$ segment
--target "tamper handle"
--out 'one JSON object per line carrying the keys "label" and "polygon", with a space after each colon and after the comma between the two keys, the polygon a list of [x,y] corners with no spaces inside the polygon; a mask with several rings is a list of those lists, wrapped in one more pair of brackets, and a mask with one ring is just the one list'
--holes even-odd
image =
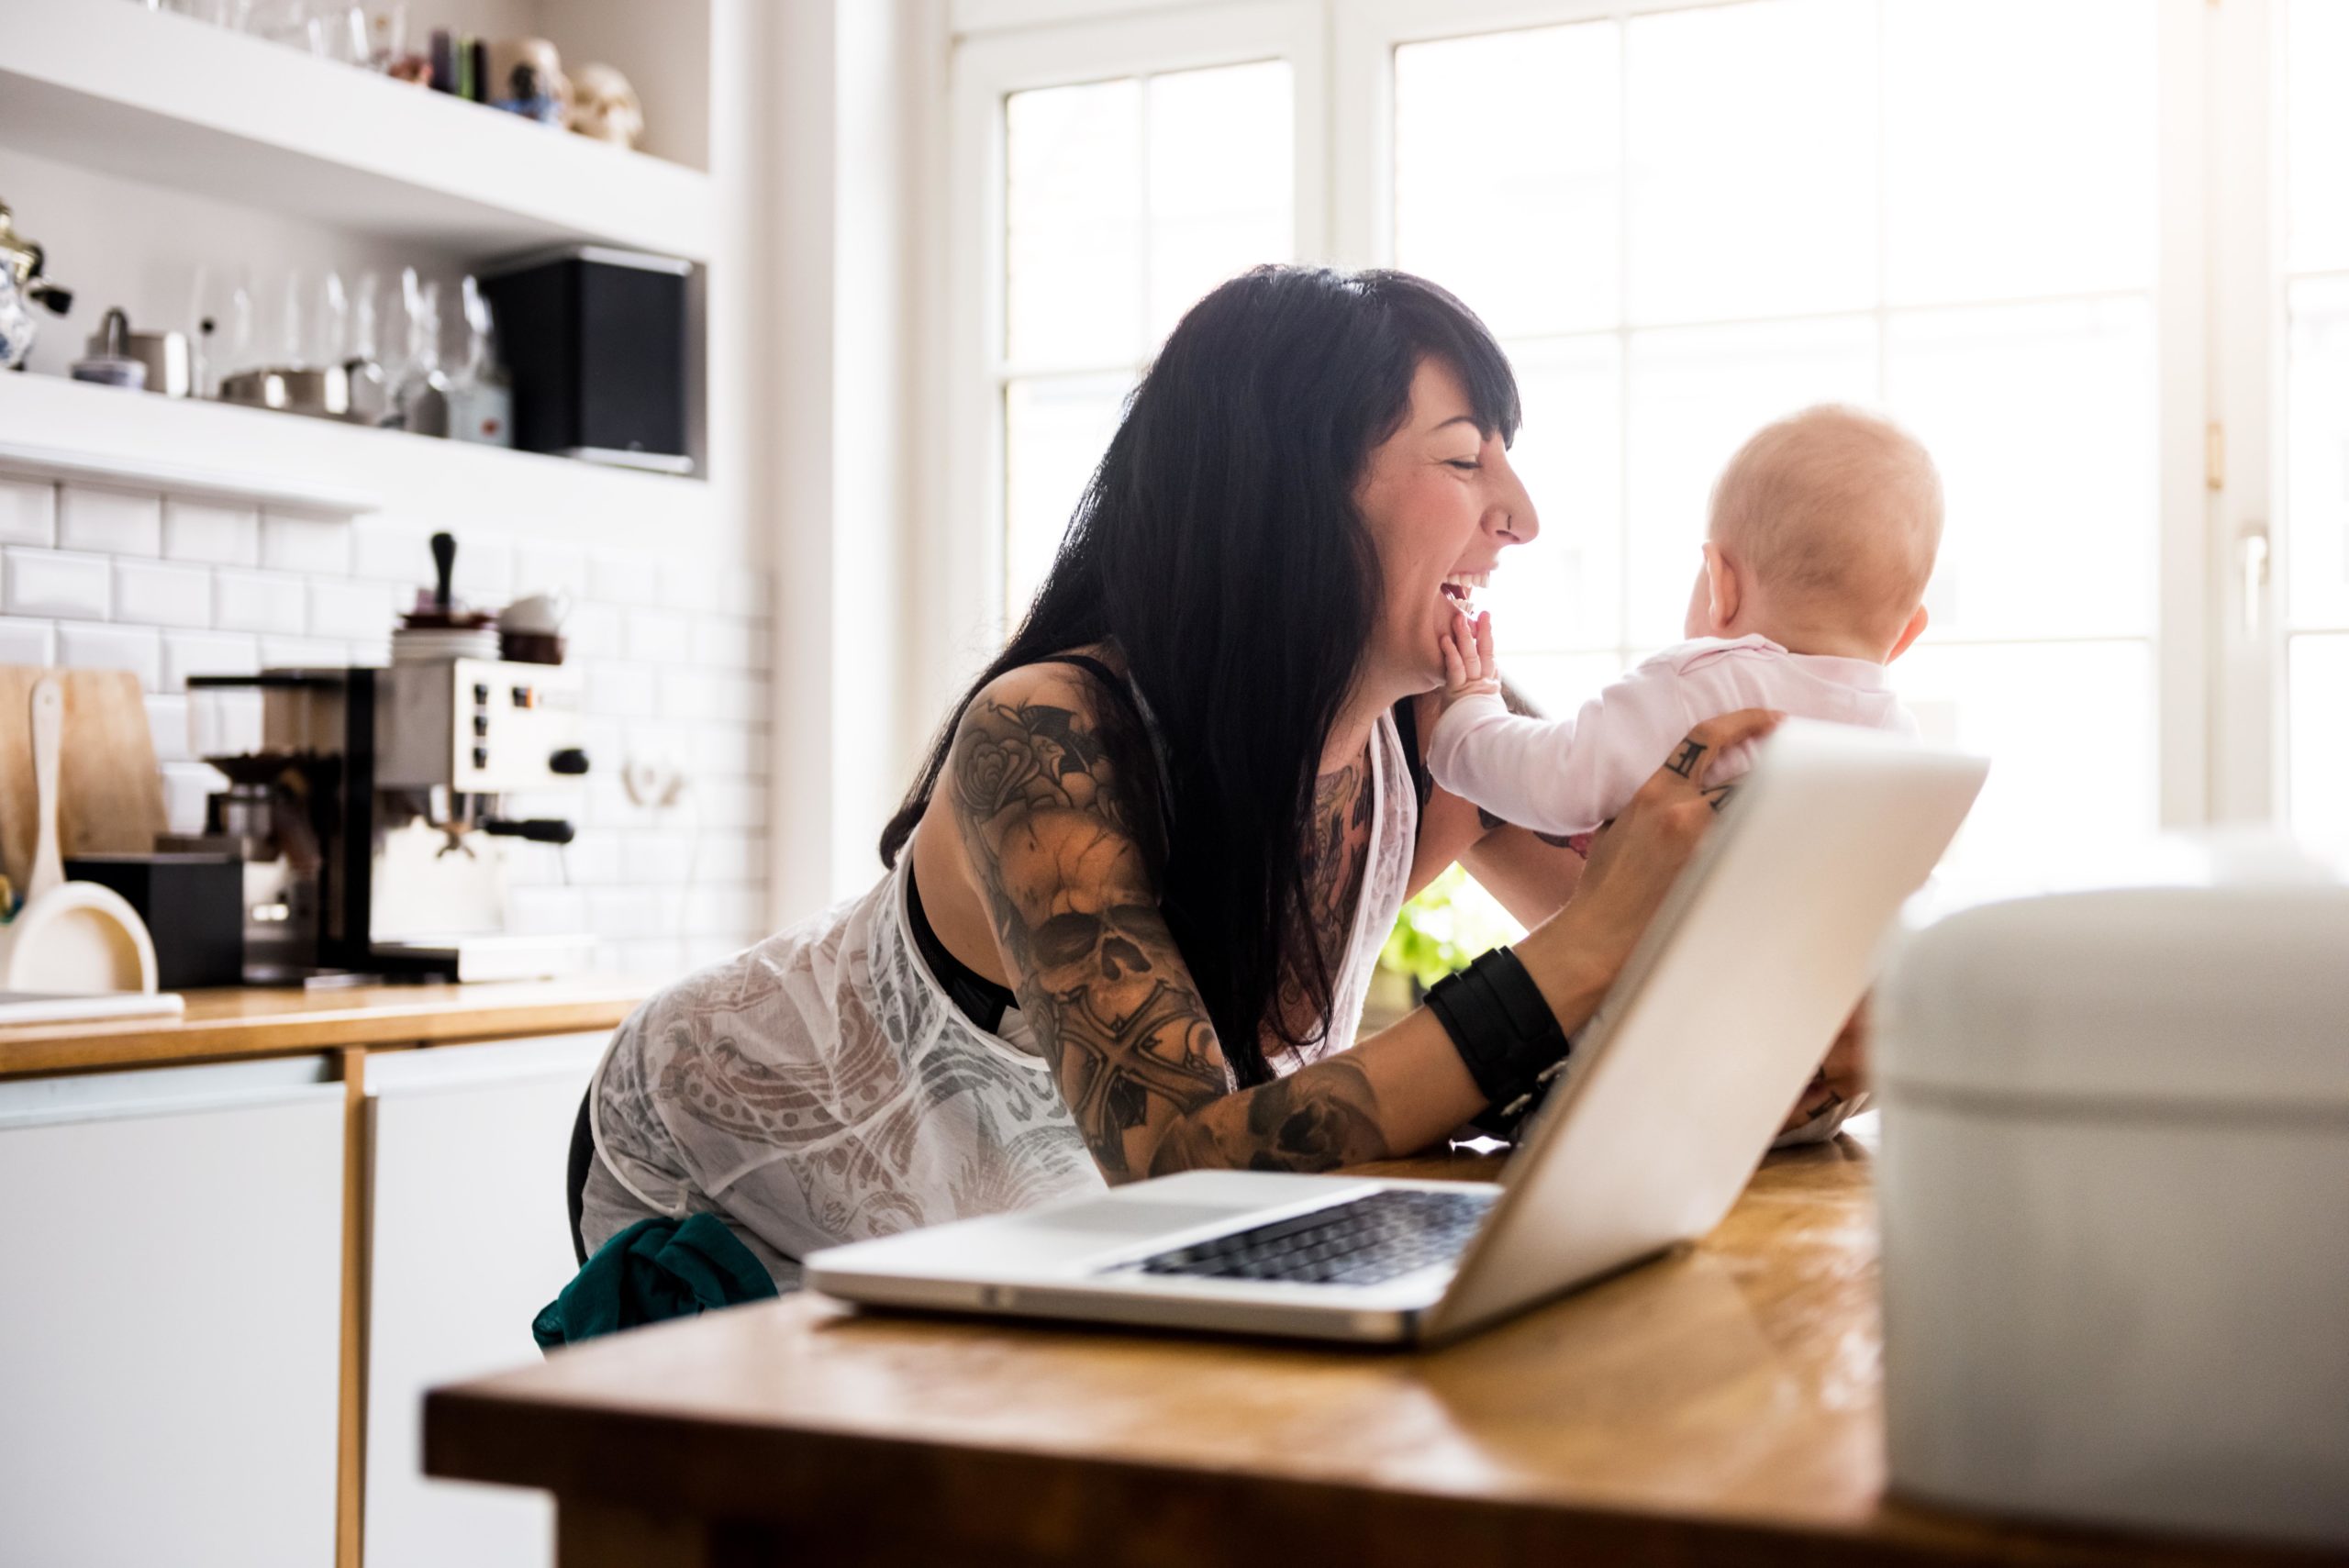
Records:
{"label": "tamper handle", "polygon": [[451,533],[439,532],[430,537],[430,548],[436,569],[436,606],[445,616],[452,611],[452,576],[457,542]]}

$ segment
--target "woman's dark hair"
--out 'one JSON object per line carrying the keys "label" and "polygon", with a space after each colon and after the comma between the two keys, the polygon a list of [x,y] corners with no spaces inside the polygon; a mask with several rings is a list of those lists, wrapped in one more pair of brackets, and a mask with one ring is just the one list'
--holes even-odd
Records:
{"label": "woman's dark hair", "polygon": [[[882,861],[891,865],[926,807],[972,697],[1001,673],[1097,643],[1115,643],[1164,743],[1164,799],[1151,744],[1100,704],[1104,748],[1147,814],[1159,805],[1174,852],[1158,854],[1162,908],[1241,1084],[1267,1082],[1266,1040],[1292,1049],[1318,1039],[1336,984],[1311,929],[1305,884],[1310,809],[1323,745],[1356,676],[1382,597],[1377,553],[1353,498],[1372,451],[1405,421],[1416,367],[1431,355],[1458,373],[1482,429],[1513,439],[1520,406],[1508,361],[1475,314],[1443,289],[1407,273],[1263,266],[1222,284],[1185,315],[1134,393],[1022,625],[947,719],[920,776],[881,838]],[[1311,1006],[1307,1018],[1275,1005],[1286,981]]]}

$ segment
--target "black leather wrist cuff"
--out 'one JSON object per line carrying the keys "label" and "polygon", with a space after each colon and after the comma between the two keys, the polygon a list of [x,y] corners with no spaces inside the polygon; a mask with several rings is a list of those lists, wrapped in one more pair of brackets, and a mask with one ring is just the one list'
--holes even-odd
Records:
{"label": "black leather wrist cuff", "polygon": [[1445,1029],[1492,1111],[1508,1124],[1521,1117],[1538,1093],[1564,1068],[1572,1046],[1530,974],[1509,947],[1498,947],[1479,957],[1469,967],[1439,982],[1428,994],[1427,1004]]}

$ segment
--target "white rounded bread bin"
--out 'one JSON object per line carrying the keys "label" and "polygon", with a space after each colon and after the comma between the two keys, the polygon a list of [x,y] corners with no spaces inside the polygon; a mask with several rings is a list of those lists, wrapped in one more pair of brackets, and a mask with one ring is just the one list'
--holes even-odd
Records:
{"label": "white rounded bread bin", "polygon": [[2165,1530],[2349,1544],[2349,889],[2329,885],[2145,888],[2039,897],[1966,910],[1915,935],[1898,954],[1880,996],[1881,1206],[1888,1460],[1893,1489],[1920,1502]]}

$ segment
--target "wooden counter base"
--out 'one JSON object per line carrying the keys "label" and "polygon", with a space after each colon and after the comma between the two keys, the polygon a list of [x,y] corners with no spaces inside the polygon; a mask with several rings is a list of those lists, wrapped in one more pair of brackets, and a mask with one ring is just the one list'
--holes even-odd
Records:
{"label": "wooden counter base", "polygon": [[615,1029],[655,986],[595,977],[542,982],[354,986],[346,989],[239,988],[188,992],[184,1018],[130,1018],[0,1027],[0,1079],[118,1068],[161,1066],[376,1046],[426,1044]]}
{"label": "wooden counter base", "polygon": [[[1886,1501],[1870,1157],[1851,1139],[1771,1159],[1729,1219],[1704,1243],[1438,1352],[1412,1354],[858,1313],[810,1295],[626,1335],[429,1396],[424,1427],[429,1473],[549,1488],[558,1498],[562,1567],[823,1562],[1092,1565],[1495,1562],[2200,1564],[2306,1562],[2295,1554],[1985,1524]],[[1494,1162],[1457,1157],[1384,1167],[1419,1175],[1489,1176]]]}

